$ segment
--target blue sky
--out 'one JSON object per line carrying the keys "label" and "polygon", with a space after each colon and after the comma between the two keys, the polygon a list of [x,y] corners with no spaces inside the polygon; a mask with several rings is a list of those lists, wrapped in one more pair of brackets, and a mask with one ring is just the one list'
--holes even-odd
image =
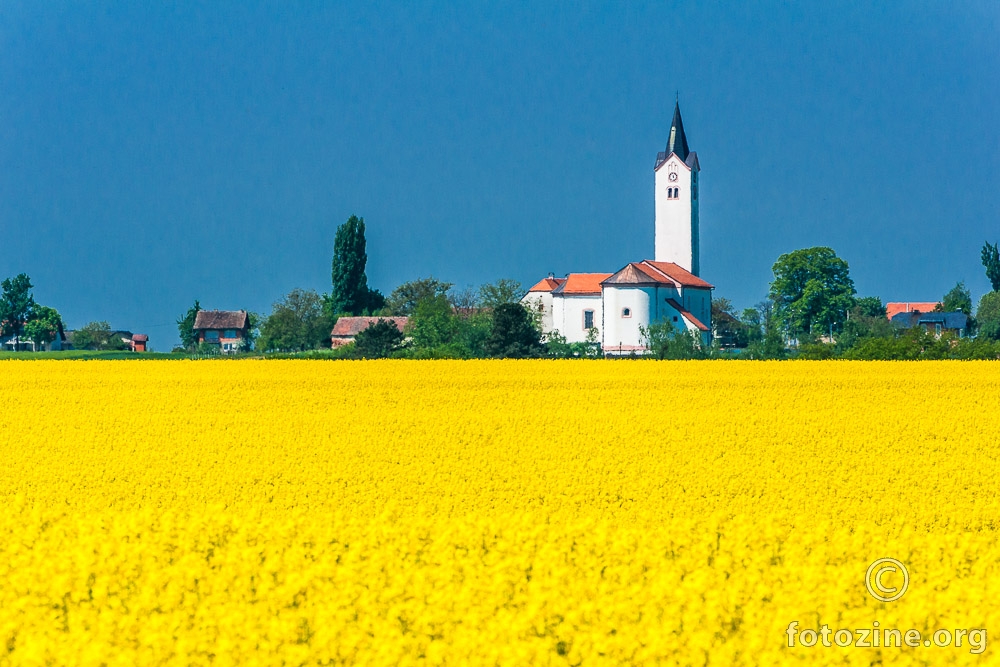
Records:
{"label": "blue sky", "polygon": [[370,283],[387,293],[403,281],[431,275],[463,287],[510,277],[528,285],[549,272],[609,271],[653,255],[653,161],[665,143],[678,90],[686,133],[701,162],[702,276],[741,308],[765,296],[774,262],[781,252],[827,244],[849,262],[859,293],[889,300],[933,300],[963,279],[977,298],[989,289],[979,257],[983,242],[1000,238],[1000,3],[829,3],[490,3],[3,3],[0,8],[0,277],[28,272],[38,301],[57,308],[72,329],[95,319],[150,335],[154,349],[167,350],[177,341],[175,321],[197,297],[204,308],[270,310],[270,304],[295,287],[328,291],[334,230],[353,213],[366,218]]}

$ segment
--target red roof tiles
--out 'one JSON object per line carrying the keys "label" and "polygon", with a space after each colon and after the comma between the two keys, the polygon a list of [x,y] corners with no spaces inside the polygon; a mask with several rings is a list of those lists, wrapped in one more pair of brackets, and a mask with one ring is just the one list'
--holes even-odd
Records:
{"label": "red roof tiles", "polygon": [[600,294],[602,290],[601,283],[613,275],[608,273],[570,273],[560,286],[553,290],[554,294],[572,295],[595,294]]}
{"label": "red roof tiles", "polygon": [[529,292],[551,292],[565,282],[565,279],[547,277],[541,280],[528,290]]}

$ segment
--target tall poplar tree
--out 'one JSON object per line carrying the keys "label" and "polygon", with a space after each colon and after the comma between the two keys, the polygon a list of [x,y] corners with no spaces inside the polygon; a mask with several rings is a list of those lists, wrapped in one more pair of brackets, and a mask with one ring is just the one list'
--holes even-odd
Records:
{"label": "tall poplar tree", "polygon": [[31,291],[32,285],[27,274],[22,273],[13,278],[8,278],[2,281],[2,293],[0,293],[0,335],[13,335],[15,339],[15,350],[17,350],[20,342],[20,338],[24,330],[24,326],[32,315],[35,304]]}
{"label": "tall poplar tree", "polygon": [[990,244],[986,242],[982,250],[981,256],[983,265],[986,269],[987,276],[991,283],[993,291],[1000,291],[1000,249],[997,244]]}
{"label": "tall poplar tree", "polygon": [[353,215],[346,222],[338,227],[335,238],[332,266],[332,290],[329,301],[329,309],[332,315],[346,314],[357,315],[376,310],[384,305],[384,298],[381,293],[368,287],[365,270],[367,261],[364,219]]}

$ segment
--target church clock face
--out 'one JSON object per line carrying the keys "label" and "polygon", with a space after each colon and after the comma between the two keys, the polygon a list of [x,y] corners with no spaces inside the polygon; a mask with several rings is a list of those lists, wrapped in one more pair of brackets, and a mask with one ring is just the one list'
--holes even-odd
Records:
{"label": "church clock face", "polygon": [[672,182],[674,182],[678,180],[678,176],[676,172],[671,172],[673,173],[670,173],[668,179]]}

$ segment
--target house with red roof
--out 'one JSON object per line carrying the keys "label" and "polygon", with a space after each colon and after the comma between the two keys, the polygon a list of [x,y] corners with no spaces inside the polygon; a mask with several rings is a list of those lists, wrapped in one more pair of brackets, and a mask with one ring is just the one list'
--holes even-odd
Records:
{"label": "house with red roof", "polygon": [[931,313],[943,305],[939,302],[890,302],[886,304],[886,312],[888,320],[893,320],[894,316],[900,313]]}
{"label": "house with red roof", "polygon": [[[666,150],[658,153],[654,168],[655,196],[655,220],[654,259],[628,263],[615,273],[568,273],[565,279],[557,279],[551,274],[530,289],[521,302],[541,312],[543,334],[558,332],[569,342],[583,342],[596,335],[606,355],[642,354],[647,351],[643,330],[656,323],[668,323],[680,331],[695,334],[705,347],[711,343],[711,294],[714,286],[700,277],[699,205],[698,200],[700,164],[696,153],[689,150],[678,103],[675,107]],[[548,309],[551,301],[551,319]]]}

